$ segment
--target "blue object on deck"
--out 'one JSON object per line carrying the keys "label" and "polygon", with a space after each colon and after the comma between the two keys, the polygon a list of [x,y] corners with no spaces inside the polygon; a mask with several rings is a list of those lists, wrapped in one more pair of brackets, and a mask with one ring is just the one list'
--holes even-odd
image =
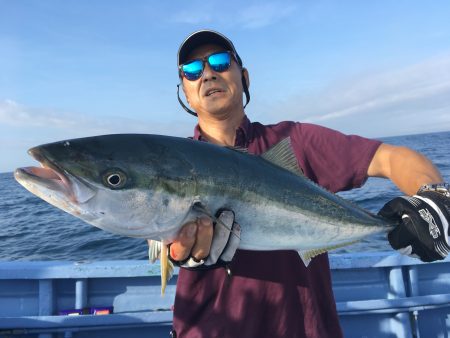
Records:
{"label": "blue object on deck", "polygon": [[[0,337],[37,337],[41,338],[62,337],[167,337],[171,327],[173,302],[176,278],[170,281],[163,298],[160,294],[160,277],[150,273],[151,267],[147,261],[112,261],[79,263],[67,262],[16,262],[0,262]],[[330,259],[336,303],[345,337],[420,337],[425,338],[450,336],[450,259],[440,262],[424,264],[417,260],[391,253],[374,252],[362,254],[331,254]],[[56,315],[62,310],[114,308],[113,315]]]}

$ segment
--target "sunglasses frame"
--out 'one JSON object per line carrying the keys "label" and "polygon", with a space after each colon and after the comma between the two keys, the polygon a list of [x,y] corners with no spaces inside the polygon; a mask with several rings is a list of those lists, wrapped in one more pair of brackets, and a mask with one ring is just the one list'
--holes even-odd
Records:
{"label": "sunglasses frame", "polygon": [[[203,74],[205,67],[205,63],[207,62],[212,70],[216,72],[223,72],[227,71],[230,67],[232,58],[234,58],[237,63],[237,57],[234,52],[226,50],[223,51],[215,52],[214,52],[201,58],[198,58],[190,60],[178,66],[179,70],[180,77],[184,77],[186,80],[191,81],[195,81],[201,78]],[[230,61],[228,67],[222,71],[214,70],[209,61],[209,58],[214,55],[218,54],[222,54],[223,53],[227,53],[230,57]],[[194,62],[197,61],[201,61],[202,63],[202,68],[200,73],[199,74],[198,78],[194,79],[190,79],[186,76],[184,71],[183,70],[183,66],[190,63]]]}

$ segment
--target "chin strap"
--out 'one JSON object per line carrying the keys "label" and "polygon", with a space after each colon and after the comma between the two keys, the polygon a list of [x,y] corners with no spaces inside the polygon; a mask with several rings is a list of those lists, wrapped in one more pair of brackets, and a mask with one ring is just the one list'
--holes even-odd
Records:
{"label": "chin strap", "polygon": [[[177,97],[180,104],[186,112],[187,112],[192,115],[197,117],[198,116],[195,112],[191,110],[184,104],[179,95],[179,92],[180,84],[177,84]],[[245,102],[244,109],[250,101],[250,95],[246,81],[244,76],[242,76],[242,80],[243,90],[246,97],[246,104]]]}
{"label": "chin strap", "polygon": [[182,101],[179,95],[179,90],[180,84],[177,84],[177,97],[180,104],[182,106],[185,111],[192,115],[197,117],[198,115],[187,107]]}
{"label": "chin strap", "polygon": [[244,106],[244,109],[250,101],[250,95],[248,87],[244,76],[242,74],[242,80],[243,90],[245,94],[246,98],[246,102]]}

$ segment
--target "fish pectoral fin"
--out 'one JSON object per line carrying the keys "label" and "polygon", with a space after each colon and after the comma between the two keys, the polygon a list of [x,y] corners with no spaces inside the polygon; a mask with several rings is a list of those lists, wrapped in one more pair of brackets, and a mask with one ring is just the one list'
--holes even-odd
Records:
{"label": "fish pectoral fin", "polygon": [[174,266],[172,262],[168,258],[168,251],[167,246],[164,242],[153,240],[149,241],[149,259],[152,264],[158,259],[160,259],[161,279],[161,295],[164,295],[167,283],[173,275],[174,271]]}
{"label": "fish pectoral fin", "polygon": [[309,250],[299,250],[298,253],[301,259],[307,268],[313,257],[314,258],[319,255],[329,251],[347,246],[359,242],[356,240],[336,245],[328,246],[326,247]]}
{"label": "fish pectoral fin", "polygon": [[160,258],[161,276],[161,295],[164,296],[167,283],[173,275],[174,271],[174,266],[172,262],[168,259],[168,249],[167,245],[163,242],[160,242],[161,244]]}
{"label": "fish pectoral fin", "polygon": [[149,260],[152,264],[153,263],[160,258],[161,247],[162,243],[159,241],[153,240],[149,240],[149,248],[148,252]]}
{"label": "fish pectoral fin", "polygon": [[297,159],[292,148],[291,143],[290,137],[287,137],[272,147],[261,155],[262,158],[299,176],[304,176],[302,169],[299,167]]}

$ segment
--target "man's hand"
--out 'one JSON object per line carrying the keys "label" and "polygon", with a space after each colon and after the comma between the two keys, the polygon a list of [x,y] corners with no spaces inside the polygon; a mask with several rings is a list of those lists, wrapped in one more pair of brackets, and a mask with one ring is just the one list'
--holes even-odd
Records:
{"label": "man's hand", "polygon": [[440,191],[433,189],[422,189],[416,195],[400,197],[394,199],[389,202],[380,210],[379,214],[387,218],[396,219],[401,223],[388,234],[388,239],[392,247],[404,254],[419,258],[423,261],[428,262],[444,259],[450,251],[449,227],[450,219],[450,194],[444,189]]}
{"label": "man's hand", "polygon": [[168,253],[169,259],[177,265],[181,266],[191,260],[194,262],[202,262],[209,254],[211,247],[213,236],[213,225],[212,221],[209,217],[203,216],[194,221],[187,223],[181,229],[177,238],[170,244]]}
{"label": "man's hand", "polygon": [[239,245],[240,239],[240,226],[234,222],[235,217],[233,211],[224,209],[218,211],[216,215],[218,221],[213,223],[210,217],[204,216],[200,217],[194,221],[186,223],[181,229],[177,237],[169,246],[168,254],[169,258],[175,265],[187,268],[206,267],[210,267],[218,265],[223,265],[231,261]]}

